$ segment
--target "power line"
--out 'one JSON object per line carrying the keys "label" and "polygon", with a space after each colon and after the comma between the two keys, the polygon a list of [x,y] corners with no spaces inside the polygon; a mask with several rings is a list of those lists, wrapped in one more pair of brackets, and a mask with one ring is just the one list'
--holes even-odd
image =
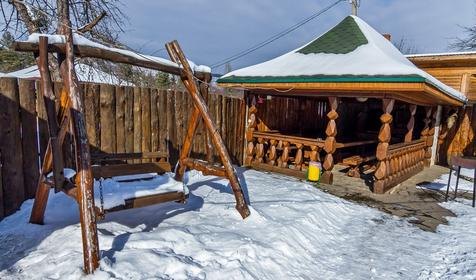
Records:
{"label": "power line", "polygon": [[284,30],[284,31],[280,32],[257,44],[234,55],[220,61],[219,61],[211,66],[212,68],[216,68],[238,59],[263,47],[273,42],[290,33],[316,18],[332,8],[341,2],[345,1],[347,0],[337,0],[337,1],[307,18]]}

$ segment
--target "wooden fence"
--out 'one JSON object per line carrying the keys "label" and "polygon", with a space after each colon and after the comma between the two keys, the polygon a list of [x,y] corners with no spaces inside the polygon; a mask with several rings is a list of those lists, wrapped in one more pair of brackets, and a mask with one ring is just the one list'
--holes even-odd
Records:
{"label": "wooden fence", "polygon": [[[193,104],[188,93],[177,90],[163,90],[133,87],[123,87],[101,84],[82,84],[86,111],[86,122],[88,137],[92,151],[119,152],[169,151],[170,161],[174,165],[178,159],[179,151],[184,139]],[[30,80],[18,80],[14,78],[0,78],[0,219],[15,212],[24,200],[33,198],[35,194],[40,161],[46,151],[48,131],[43,97],[39,99],[37,82]],[[245,115],[245,100],[210,93],[208,104],[210,113],[223,138],[234,163],[241,164],[243,158]],[[193,156],[205,158],[205,141],[203,123],[200,123],[194,142],[192,152]],[[74,167],[71,138],[67,135],[64,146],[65,166]],[[61,85],[55,83],[55,92],[59,91]]]}

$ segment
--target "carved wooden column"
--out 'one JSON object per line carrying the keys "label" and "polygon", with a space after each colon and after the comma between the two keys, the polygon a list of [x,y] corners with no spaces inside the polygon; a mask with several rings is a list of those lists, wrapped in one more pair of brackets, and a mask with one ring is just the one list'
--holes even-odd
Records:
{"label": "carved wooden column", "polygon": [[434,137],[436,129],[437,108],[432,108],[431,119],[430,121],[428,135],[426,141],[426,145],[425,162],[425,166],[430,166],[431,164],[432,152],[432,148],[434,141]]}
{"label": "carved wooden column", "polygon": [[414,127],[415,121],[415,116],[417,108],[417,105],[411,104],[409,106],[409,110],[411,115],[409,121],[407,125],[407,132],[403,141],[407,143],[412,141]]}
{"label": "carved wooden column", "polygon": [[326,130],[326,139],[324,145],[324,149],[327,154],[326,155],[323,164],[323,169],[324,171],[320,180],[324,183],[331,184],[333,183],[333,177],[332,170],[334,166],[333,154],[336,149],[336,138],[337,132],[336,121],[335,121],[338,117],[337,109],[339,100],[337,97],[329,97],[330,112],[327,114],[329,121]]}
{"label": "carved wooden column", "polygon": [[391,113],[394,106],[395,100],[391,99],[383,99],[383,110],[384,114],[380,118],[382,125],[378,135],[379,143],[377,147],[376,153],[376,157],[379,162],[378,163],[377,168],[374,175],[375,179],[373,192],[382,194],[385,192],[386,184],[388,183],[386,179],[389,172],[389,162],[387,158],[388,153],[388,149],[391,138],[391,129],[390,125],[393,119]]}
{"label": "carved wooden column", "polygon": [[250,107],[249,107],[247,124],[246,137],[247,144],[246,151],[245,166],[250,166],[253,161],[255,150],[255,146],[254,142],[253,133],[256,130],[257,126],[256,114],[258,110],[257,109],[255,105],[255,97],[254,96],[250,97],[249,102]]}
{"label": "carved wooden column", "polygon": [[[426,146],[425,153],[424,158],[425,158],[424,162],[427,167],[430,165],[431,153],[431,148],[433,141],[434,129],[431,128],[432,118],[432,108],[430,107],[425,107],[424,127],[421,133],[421,139],[425,140]],[[431,145],[429,147],[428,145],[431,141]]]}

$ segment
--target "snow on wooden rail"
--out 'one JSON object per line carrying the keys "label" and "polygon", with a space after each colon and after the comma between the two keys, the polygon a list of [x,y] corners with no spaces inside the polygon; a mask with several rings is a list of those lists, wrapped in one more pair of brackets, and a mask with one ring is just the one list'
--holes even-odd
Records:
{"label": "snow on wooden rail", "polygon": [[[161,71],[177,75],[181,75],[183,70],[181,66],[169,60],[163,58],[142,54],[132,51],[107,46],[90,40],[78,34],[73,34],[74,38],[74,47],[75,55],[82,57],[91,57],[109,60],[113,62],[133,65]],[[49,48],[49,52],[56,52],[65,53],[65,39],[63,35],[55,35],[34,33],[28,37],[28,41],[22,41],[14,42],[11,47],[14,50],[28,52],[38,52],[39,48],[38,43],[41,36],[48,36]],[[193,62],[189,61],[196,77],[201,77],[212,72],[209,66],[197,65]]]}

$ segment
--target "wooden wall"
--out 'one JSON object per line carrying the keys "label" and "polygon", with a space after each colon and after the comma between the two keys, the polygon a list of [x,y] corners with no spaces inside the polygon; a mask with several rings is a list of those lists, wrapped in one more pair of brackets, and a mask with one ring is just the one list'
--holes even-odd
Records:
{"label": "wooden wall", "polygon": [[[101,84],[82,84],[85,108],[87,133],[92,152],[102,151],[107,152],[123,152],[168,151],[170,155],[170,162],[175,165],[185,135],[189,117],[192,111],[192,100],[188,94],[179,90],[162,90],[146,88],[120,87]],[[24,200],[34,197],[39,171],[39,163],[46,151],[48,131],[43,98],[39,98],[35,80],[18,80],[14,78],[0,78],[0,219],[15,212]],[[208,102],[210,113],[224,140],[234,164],[242,164],[243,152],[245,103],[243,99],[238,99],[214,94],[210,94]],[[193,156],[205,158],[205,142],[203,125],[201,122],[192,149]],[[63,148],[66,167],[74,167],[71,138],[67,135]],[[59,91],[61,85],[55,83],[55,92]],[[219,158],[215,153],[215,159]]]}

